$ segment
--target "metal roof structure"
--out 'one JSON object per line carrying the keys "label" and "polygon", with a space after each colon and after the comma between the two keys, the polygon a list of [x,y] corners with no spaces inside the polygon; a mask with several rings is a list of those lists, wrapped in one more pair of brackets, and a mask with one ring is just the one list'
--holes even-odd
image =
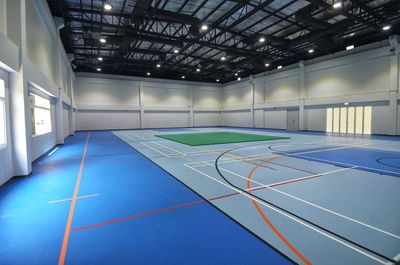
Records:
{"label": "metal roof structure", "polygon": [[[274,69],[279,65],[286,65],[343,50],[348,45],[361,45],[385,39],[390,35],[400,33],[400,0],[246,0],[70,0],[47,0],[53,16],[63,18],[65,27],[60,32],[66,52],[74,55],[73,63],[75,71],[94,72],[100,69],[102,73],[165,78],[213,82],[227,82],[242,77]],[[107,11],[106,4],[113,8]]]}

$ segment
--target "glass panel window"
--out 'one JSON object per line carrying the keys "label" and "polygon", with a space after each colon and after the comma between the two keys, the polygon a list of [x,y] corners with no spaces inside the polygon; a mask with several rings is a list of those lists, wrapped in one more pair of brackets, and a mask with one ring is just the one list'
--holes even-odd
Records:
{"label": "glass panel window", "polygon": [[355,133],[360,134],[364,133],[363,132],[363,107],[356,107],[356,126]]}
{"label": "glass panel window", "polygon": [[348,111],[347,132],[350,133],[354,133],[354,127],[355,123],[354,125],[355,117],[355,109],[354,107],[350,107],[349,106]]}
{"label": "glass panel window", "polygon": [[6,124],[5,105],[5,85],[4,80],[0,79],[0,145],[2,145],[6,143]]}
{"label": "glass panel window", "polygon": [[52,128],[51,121],[51,115],[50,102],[49,100],[39,96],[31,93],[30,95],[31,103],[32,125],[32,133],[34,136],[41,135],[51,132]]}
{"label": "glass panel window", "polygon": [[328,108],[327,110],[326,123],[326,131],[328,132],[332,132],[332,117],[333,113],[332,108]]}
{"label": "glass panel window", "polygon": [[346,133],[347,131],[347,107],[342,107],[340,110],[340,133]]}
{"label": "glass panel window", "polygon": [[372,113],[372,108],[371,106],[368,106],[364,107],[364,134],[371,134],[371,123],[372,117],[371,119]]}
{"label": "glass panel window", "polygon": [[338,133],[339,131],[340,115],[340,109],[338,108],[334,108],[333,123],[333,132]]}

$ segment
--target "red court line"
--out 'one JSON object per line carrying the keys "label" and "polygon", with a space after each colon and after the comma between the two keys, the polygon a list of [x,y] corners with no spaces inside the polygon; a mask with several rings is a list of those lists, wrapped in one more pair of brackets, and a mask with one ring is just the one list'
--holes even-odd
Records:
{"label": "red court line", "polygon": [[78,175],[75,186],[70,208],[67,222],[64,234],[61,251],[60,253],[58,265],[64,265],[69,239],[71,228],[74,212],[80,183],[84,164],[88,146],[90,135],[90,131],[87,135],[87,137],[85,146],[79,170]]}
{"label": "red court line", "polygon": [[[223,199],[240,194],[238,191],[233,193],[227,194],[215,197],[209,198],[206,200],[201,200],[188,203],[169,207],[165,208],[134,215],[116,219],[111,220],[86,226],[73,229],[72,232],[75,232],[89,229],[102,226],[125,221],[137,218],[165,212],[169,211],[183,208],[196,205],[208,201],[213,201]],[[313,176],[305,177],[300,179],[290,180],[273,184],[257,187],[249,189],[249,191],[256,191],[266,189],[270,187],[274,187],[279,186],[310,179],[322,176],[320,175],[311,175]]]}
{"label": "red court line", "polygon": [[[256,200],[252,199],[251,200],[251,201],[254,206],[259,214],[268,226],[281,240],[294,254],[302,260],[305,264],[310,265],[312,264],[304,255],[300,253],[300,251],[291,244],[283,235],[272,223],[264,213],[261,209],[259,205]],[[264,160],[258,164],[248,173],[247,180],[247,187],[250,191],[251,189],[251,178],[255,171],[263,164],[269,161],[270,160]]]}

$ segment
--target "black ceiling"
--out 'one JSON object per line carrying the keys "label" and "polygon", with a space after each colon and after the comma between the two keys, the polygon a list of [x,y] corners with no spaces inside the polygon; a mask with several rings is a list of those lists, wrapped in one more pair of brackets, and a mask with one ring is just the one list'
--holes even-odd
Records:
{"label": "black ceiling", "polygon": [[[274,69],[279,65],[285,65],[342,50],[348,45],[362,45],[383,39],[400,32],[400,0],[353,0],[341,1],[342,6],[337,9],[332,6],[339,0],[254,0],[250,1],[228,0],[47,0],[53,15],[64,19],[65,26],[60,33],[66,52],[74,54],[73,66],[76,66],[75,71],[96,72],[99,67],[102,73],[145,76],[149,73],[153,77],[180,79],[214,82],[219,79],[221,83],[233,80],[240,76],[245,76]],[[108,11],[103,8],[106,3],[112,5],[112,10]],[[392,26],[388,31],[381,28],[386,25]],[[208,26],[207,31],[200,28],[204,24]],[[105,38],[107,43],[101,43],[99,38]],[[266,41],[260,42],[262,36]]]}

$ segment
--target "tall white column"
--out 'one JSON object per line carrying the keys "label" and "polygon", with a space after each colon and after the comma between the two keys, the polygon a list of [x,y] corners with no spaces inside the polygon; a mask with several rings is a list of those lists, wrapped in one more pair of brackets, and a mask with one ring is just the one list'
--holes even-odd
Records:
{"label": "tall white column", "polygon": [[59,88],[58,97],[55,107],[56,125],[56,143],[59,144],[64,144],[64,128],[63,109],[63,88]]}
{"label": "tall white column", "polygon": [[143,88],[143,82],[141,81],[139,81],[139,103],[140,111],[139,118],[140,128],[143,129],[144,129],[144,104],[143,95],[144,97]]}
{"label": "tall white column", "polygon": [[389,134],[394,135],[399,134],[398,127],[398,104],[397,102],[399,90],[399,52],[400,48],[399,43],[399,36],[391,36],[389,39],[390,44],[394,52],[390,58],[390,78],[389,101],[389,113],[390,117],[389,120],[394,121],[390,123]]}
{"label": "tall white column", "polygon": [[305,130],[305,113],[304,108],[305,88],[305,68],[304,61],[300,61],[299,64],[299,75],[300,79],[299,86],[299,130]]}

